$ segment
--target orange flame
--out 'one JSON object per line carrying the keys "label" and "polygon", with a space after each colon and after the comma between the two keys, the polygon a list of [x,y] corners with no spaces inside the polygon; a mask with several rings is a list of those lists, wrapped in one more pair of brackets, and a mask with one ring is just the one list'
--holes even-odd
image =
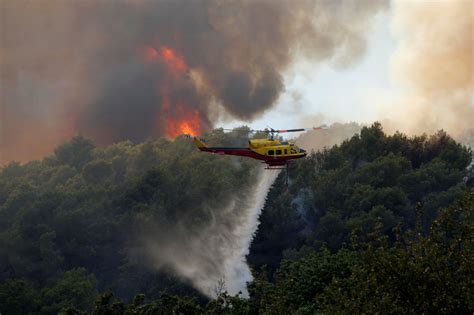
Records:
{"label": "orange flame", "polygon": [[158,51],[154,48],[150,46],[147,46],[139,53],[143,54],[145,60],[148,61],[156,61],[159,59],[159,55]]}
{"label": "orange flame", "polygon": [[184,115],[177,118],[168,118],[166,124],[166,132],[168,137],[173,138],[181,134],[188,134],[194,136],[198,135],[200,133],[201,125],[201,119],[200,115],[198,111],[193,111],[195,112],[190,112]]}
{"label": "orange flame", "polygon": [[[202,125],[201,113],[189,106],[181,102],[172,103],[166,83],[159,88],[161,99],[160,113],[158,117],[159,125],[165,126],[166,137],[173,138],[181,134],[189,134],[193,136],[200,134]],[[165,64],[169,73],[173,75],[175,79],[181,76],[189,70],[187,65],[182,56],[168,46],[161,46],[158,50],[150,46],[146,46],[141,52],[145,60],[149,62],[160,62]]]}
{"label": "orange flame", "polygon": [[180,56],[170,48],[163,45],[160,49],[160,54],[164,59],[172,70],[177,73],[181,73],[185,72],[189,69],[188,68],[182,57]]}
{"label": "orange flame", "polygon": [[161,46],[158,50],[150,46],[145,46],[141,53],[143,54],[145,60],[150,62],[155,61],[160,61],[165,63],[173,73],[177,75],[184,73],[188,71],[188,67],[184,60],[182,56],[178,55],[174,50],[169,47],[165,46]]}

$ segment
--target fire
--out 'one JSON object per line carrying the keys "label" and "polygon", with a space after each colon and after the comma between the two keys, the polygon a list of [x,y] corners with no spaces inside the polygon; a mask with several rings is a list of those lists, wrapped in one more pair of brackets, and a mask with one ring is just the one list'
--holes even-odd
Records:
{"label": "fire", "polygon": [[168,73],[171,75],[168,82],[162,83],[158,89],[161,99],[160,110],[157,119],[160,128],[164,127],[164,131],[167,137],[174,138],[181,134],[189,134],[193,136],[200,134],[202,126],[202,120],[201,113],[192,106],[186,104],[182,101],[173,100],[173,94],[170,93],[170,88],[176,79],[187,79],[184,75],[190,70],[183,57],[170,47],[166,46],[162,46],[158,49],[151,46],[145,46],[141,53],[145,61],[150,62],[158,62],[164,64]]}
{"label": "fire", "polygon": [[154,48],[149,46],[145,46],[142,52],[146,61],[155,61],[159,59],[159,55],[158,51]]}
{"label": "fire", "polygon": [[177,73],[182,73],[187,72],[188,68],[182,57],[181,57],[175,52],[170,48],[163,45],[160,49],[160,54],[164,59],[172,70]]}
{"label": "fire", "polygon": [[150,46],[145,46],[141,53],[146,61],[151,62],[161,62],[167,65],[170,71],[176,75],[182,74],[188,71],[188,67],[184,60],[182,56],[181,56],[168,46],[161,46],[158,50]]}
{"label": "fire", "polygon": [[193,136],[197,135],[196,133],[189,124],[189,123],[185,121],[180,124],[180,128],[183,133],[192,135]]}
{"label": "fire", "polygon": [[166,117],[166,132],[168,137],[173,138],[181,134],[189,134],[195,136],[199,134],[201,130],[201,116],[198,111],[184,112],[185,109],[182,105],[178,104],[177,108],[179,112],[175,114],[177,114],[178,118],[172,117]]}
{"label": "fire", "polygon": [[160,91],[162,100],[160,110],[158,117],[158,124],[165,127],[165,133],[167,137],[174,138],[181,134],[188,134],[194,136],[200,134],[202,126],[202,118],[200,112],[190,106],[185,105],[185,103],[178,101],[173,105],[168,93],[167,89],[163,88]]}

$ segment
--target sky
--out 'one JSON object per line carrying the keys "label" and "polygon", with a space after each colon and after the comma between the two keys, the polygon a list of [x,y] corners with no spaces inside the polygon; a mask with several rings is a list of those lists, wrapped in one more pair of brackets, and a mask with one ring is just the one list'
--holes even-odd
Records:
{"label": "sky", "polygon": [[[220,120],[217,127],[230,128],[242,125],[250,125],[256,129],[263,129],[267,127],[278,129],[303,128],[315,127],[323,123],[346,122],[355,121],[365,123],[371,123],[379,117],[373,109],[373,104],[376,100],[374,91],[395,93],[396,87],[391,83],[390,60],[396,49],[397,45],[391,29],[391,10],[386,10],[378,13],[374,19],[369,37],[366,52],[362,59],[347,68],[342,69],[331,63],[324,63],[316,64],[302,59],[293,64],[285,77],[286,90],[279,99],[276,106],[268,110],[259,118],[251,122],[239,120]],[[371,104],[370,109],[367,103]]]}
{"label": "sky", "polygon": [[142,1],[28,2],[12,0],[5,2],[2,26],[9,31],[2,33],[0,114],[0,164],[13,160],[25,161],[43,157],[76,134],[81,134],[102,145],[128,140],[138,142],[165,137],[171,139],[182,133],[201,134],[215,127],[231,128],[244,125],[257,129],[271,127],[277,129],[307,128],[325,124],[354,122],[369,124],[379,120],[388,134],[398,130],[408,134],[433,133],[442,128],[457,139],[474,137],[474,0],[431,0],[417,1],[397,0],[293,1],[230,1],[224,6],[218,1]]}
{"label": "sky", "polygon": [[233,120],[219,122],[218,126],[236,126],[249,123],[254,129],[270,127],[277,129],[304,128],[314,127],[323,123],[330,124],[337,122],[354,122],[369,124],[379,120],[389,134],[398,130],[410,135],[424,133],[430,134],[442,129],[459,140],[472,138],[474,122],[474,0],[435,0],[415,1],[393,0],[387,10],[380,10],[372,20],[371,28],[367,32],[367,46],[362,57],[348,67],[342,68],[333,62],[312,62],[297,58],[285,75],[285,90],[277,101],[277,106],[271,108],[252,122]]}

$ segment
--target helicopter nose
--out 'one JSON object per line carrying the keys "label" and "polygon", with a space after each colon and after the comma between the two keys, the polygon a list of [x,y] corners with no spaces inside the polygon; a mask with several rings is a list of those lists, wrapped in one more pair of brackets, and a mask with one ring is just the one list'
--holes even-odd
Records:
{"label": "helicopter nose", "polygon": [[302,153],[306,153],[306,150],[300,148],[300,152]]}

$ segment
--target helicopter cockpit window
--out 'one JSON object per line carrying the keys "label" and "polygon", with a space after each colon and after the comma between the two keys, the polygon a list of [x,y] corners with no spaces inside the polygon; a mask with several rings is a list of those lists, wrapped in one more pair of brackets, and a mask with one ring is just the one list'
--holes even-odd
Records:
{"label": "helicopter cockpit window", "polygon": [[274,155],[274,150],[268,150],[267,154],[270,155]]}
{"label": "helicopter cockpit window", "polygon": [[281,155],[282,153],[282,151],[280,150],[276,150],[276,155]]}

